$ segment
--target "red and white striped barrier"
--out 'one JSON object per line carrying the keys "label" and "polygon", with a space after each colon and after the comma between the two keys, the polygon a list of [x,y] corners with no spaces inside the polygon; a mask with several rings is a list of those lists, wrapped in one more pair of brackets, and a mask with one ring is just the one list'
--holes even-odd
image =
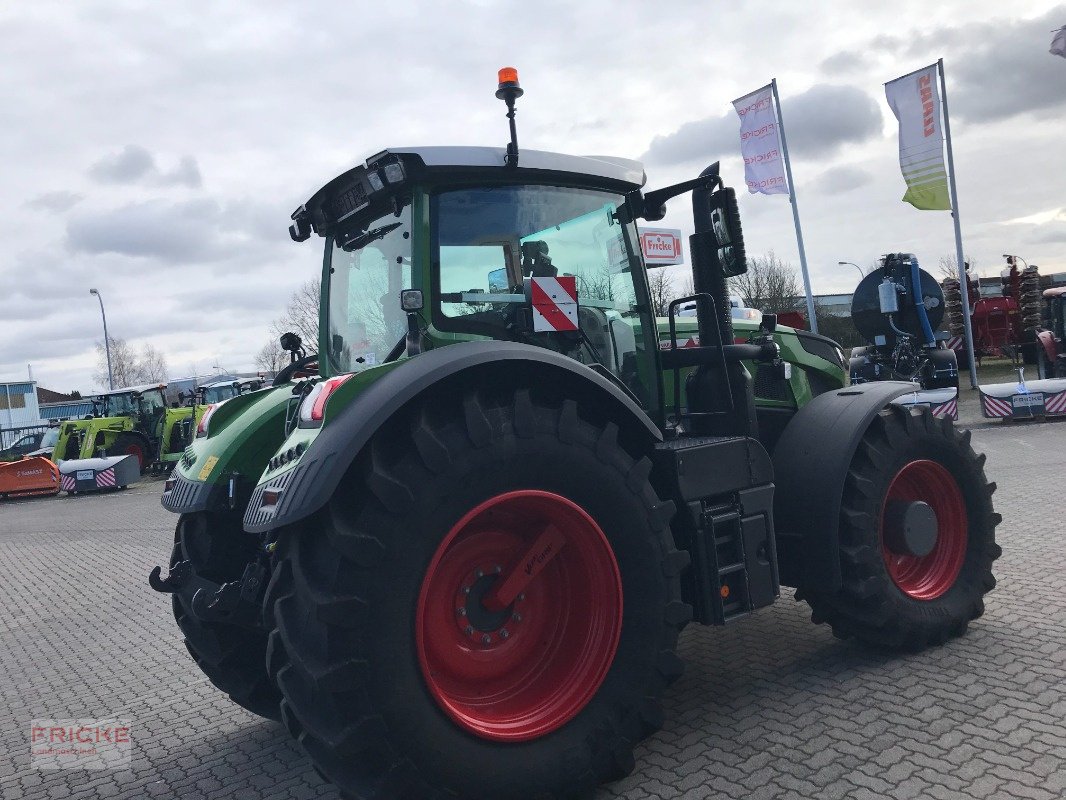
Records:
{"label": "red and white striped barrier", "polygon": [[919,389],[901,396],[892,401],[895,405],[906,407],[921,406],[928,407],[934,417],[958,420],[958,390],[954,387],[947,387],[938,389]]}
{"label": "red and white striped barrier", "polygon": [[561,277],[534,277],[530,279],[531,302],[533,313],[533,327],[535,332],[564,331],[577,331],[579,327],[578,316],[578,298],[576,277],[570,276]]}
{"label": "red and white striped barrier", "polygon": [[140,479],[140,465],[138,459],[132,455],[119,456],[85,459],[65,460],[59,464],[60,476],[60,489],[69,493],[78,492],[89,492],[124,487]]}
{"label": "red and white striped barrier", "polygon": [[983,414],[986,418],[997,419],[1029,419],[1066,414],[1066,378],[1052,378],[980,386],[979,389]]}

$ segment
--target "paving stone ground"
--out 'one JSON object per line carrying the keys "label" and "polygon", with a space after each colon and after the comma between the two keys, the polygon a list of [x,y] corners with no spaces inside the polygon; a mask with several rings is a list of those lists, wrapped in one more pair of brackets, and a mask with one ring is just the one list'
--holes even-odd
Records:
{"label": "paving stone ground", "polygon": [[[1066,796],[1066,479],[1066,423],[985,427],[974,432],[974,445],[988,453],[988,474],[1000,485],[994,501],[1005,518],[998,535],[1005,553],[995,569],[1000,584],[987,599],[987,611],[963,638],[917,656],[885,656],[833,638],[827,627],[811,625],[806,607],[786,592],[777,604],[723,630],[690,626],[681,640],[687,671],[667,695],[665,729],[640,747],[633,776],[600,791],[598,798],[937,798],[1018,798],[1052,800]],[[0,503],[0,796],[5,800],[56,798],[337,798],[279,726],[260,720],[231,703],[205,680],[185,651],[165,597],[149,590],[144,576],[168,557],[174,518],[159,507],[160,483],[144,483],[113,495]],[[43,718],[130,718],[135,751],[129,771],[35,771],[29,763],[29,720]]]}

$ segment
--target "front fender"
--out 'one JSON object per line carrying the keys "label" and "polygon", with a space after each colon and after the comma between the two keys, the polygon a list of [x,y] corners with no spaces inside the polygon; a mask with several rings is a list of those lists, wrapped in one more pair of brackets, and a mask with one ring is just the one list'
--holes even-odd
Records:
{"label": "front fender", "polygon": [[[181,455],[162,495],[161,502],[164,508],[175,513],[226,509],[229,504],[229,480],[236,473],[236,507],[242,508],[270,458],[283,441],[285,434],[285,412],[293,388],[290,384],[232,398],[224,404],[213,419],[208,436],[194,439]],[[198,407],[197,417],[203,416]]]}
{"label": "front fender", "polygon": [[[327,417],[323,428],[294,467],[261,483],[250,500],[244,519],[245,530],[255,533],[275,529],[306,518],[324,506],[355,459],[372,437],[400,409],[444,380],[477,370],[502,370],[507,366],[518,368],[528,380],[579,381],[579,385],[593,392],[606,412],[626,423],[649,443],[661,440],[661,432],[640,406],[611,381],[580,363],[550,350],[520,343],[479,341],[455,344],[427,352],[406,361],[383,375],[334,415],[327,406]],[[275,505],[262,506],[261,497],[267,488],[280,494]],[[486,377],[480,372],[477,381]],[[471,378],[471,387],[478,384]]]}
{"label": "front fender", "polygon": [[893,381],[865,383],[821,394],[797,412],[780,437],[773,453],[775,484],[774,514],[782,583],[793,586],[817,586],[820,591],[834,591],[841,586],[838,532],[844,481],[860,441],[877,414],[895,398],[913,391],[913,384]]}

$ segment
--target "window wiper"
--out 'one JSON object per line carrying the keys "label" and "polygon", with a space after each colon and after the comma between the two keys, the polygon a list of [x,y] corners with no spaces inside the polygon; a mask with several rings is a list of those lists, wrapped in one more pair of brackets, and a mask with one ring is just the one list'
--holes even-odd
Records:
{"label": "window wiper", "polygon": [[346,240],[342,245],[342,249],[346,252],[351,252],[361,248],[374,241],[381,239],[389,233],[402,225],[402,222],[396,222],[373,229],[359,234],[350,239]]}

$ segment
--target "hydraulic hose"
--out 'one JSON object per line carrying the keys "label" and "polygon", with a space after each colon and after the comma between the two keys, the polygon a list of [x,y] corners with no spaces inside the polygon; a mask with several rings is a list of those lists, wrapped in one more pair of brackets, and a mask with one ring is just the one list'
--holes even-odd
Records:
{"label": "hydraulic hose", "polygon": [[925,346],[930,347],[935,347],[935,338],[928,317],[921,288],[920,269],[916,259],[912,257],[910,261],[912,290],[913,300],[925,339]]}

